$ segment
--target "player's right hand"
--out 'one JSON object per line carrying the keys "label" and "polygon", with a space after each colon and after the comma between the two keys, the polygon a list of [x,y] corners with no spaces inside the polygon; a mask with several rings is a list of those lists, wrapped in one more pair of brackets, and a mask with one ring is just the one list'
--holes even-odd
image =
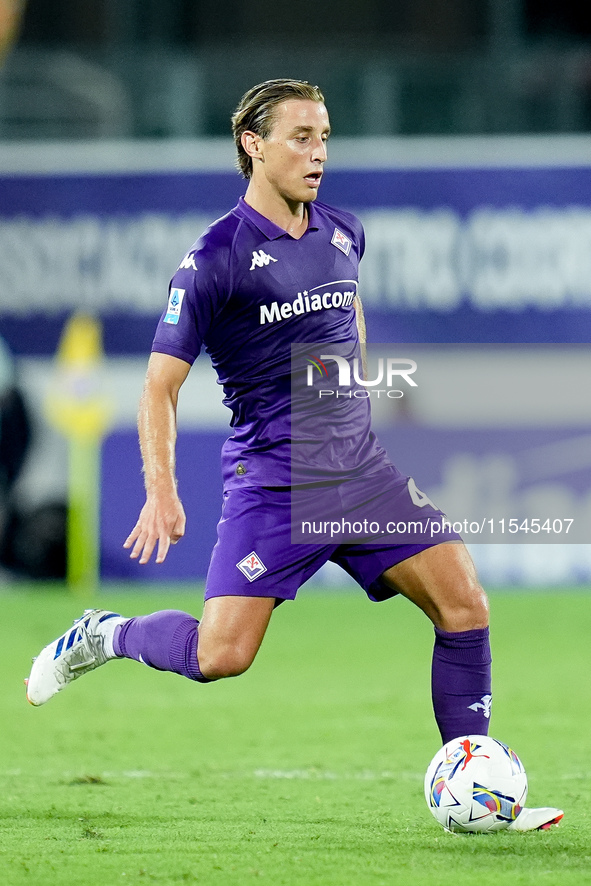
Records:
{"label": "player's right hand", "polygon": [[157,549],[155,562],[160,563],[164,562],[171,544],[176,544],[185,533],[186,517],[182,504],[176,495],[148,496],[145,504],[140,513],[137,523],[124,543],[123,547],[127,549],[132,548],[129,556],[133,559],[139,558],[139,564],[146,564],[150,559],[157,544]]}

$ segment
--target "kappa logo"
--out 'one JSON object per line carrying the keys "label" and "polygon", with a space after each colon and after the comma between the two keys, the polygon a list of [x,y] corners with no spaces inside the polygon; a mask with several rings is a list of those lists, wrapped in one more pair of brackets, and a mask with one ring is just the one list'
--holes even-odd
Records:
{"label": "kappa logo", "polygon": [[179,266],[178,270],[185,269],[191,269],[195,271],[198,270],[195,262],[193,253],[188,253],[184,258]]}
{"label": "kappa logo", "polygon": [[486,719],[489,719],[491,714],[492,699],[492,695],[484,695],[480,701],[468,706],[468,709],[478,712],[480,710],[482,710],[483,714]]}
{"label": "kappa logo", "polygon": [[253,551],[242,560],[236,564],[237,567],[245,576],[250,583],[267,571],[267,569],[257,554]]}
{"label": "kappa logo", "polygon": [[348,256],[351,249],[352,244],[350,239],[343,234],[338,228],[335,228],[331,241],[331,244],[335,246],[347,256]]}
{"label": "kappa logo", "polygon": [[270,262],[277,262],[277,259],[267,254],[261,249],[257,251],[255,250],[252,254],[252,263],[250,269],[251,272],[255,267],[261,267],[268,266]]}

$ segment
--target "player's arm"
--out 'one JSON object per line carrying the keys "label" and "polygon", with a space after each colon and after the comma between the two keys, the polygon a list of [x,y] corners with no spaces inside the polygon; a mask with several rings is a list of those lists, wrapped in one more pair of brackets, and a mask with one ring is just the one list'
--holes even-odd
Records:
{"label": "player's arm", "polygon": [[185,513],[177,492],[175,448],[176,450],[176,415],[179,390],[186,378],[190,367],[185,361],[165,354],[153,352],[150,357],[144,388],[140,402],[138,425],[146,492],[146,501],[133,530],[124,543],[125,548],[132,548],[130,556],[138,559],[141,564],[147,563],[157,545],[156,563],[162,563],[166,557],[170,544],[175,544],[185,533]]}
{"label": "player's arm", "polygon": [[359,294],[357,293],[353,302],[356,314],[356,322],[361,349],[363,373],[364,378],[367,379],[367,350],[366,345],[367,341],[366,334],[366,326],[363,308]]}

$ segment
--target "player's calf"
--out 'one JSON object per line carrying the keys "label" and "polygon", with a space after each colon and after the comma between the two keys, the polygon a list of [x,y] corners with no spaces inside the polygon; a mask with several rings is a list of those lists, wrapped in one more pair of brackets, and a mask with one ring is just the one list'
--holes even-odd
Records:
{"label": "player's calf", "polygon": [[199,662],[202,674],[209,679],[217,679],[239,675],[245,672],[253,662],[263,639],[275,604],[275,598],[234,595],[209,597],[206,601],[199,631]]}
{"label": "player's calf", "polygon": [[462,543],[448,543],[426,549],[393,567],[384,574],[383,579],[392,583],[408,598],[422,609],[434,624],[435,632],[432,671],[432,695],[435,717],[444,743],[460,735],[473,734],[487,734],[491,712],[491,659],[488,628],[489,612],[487,596],[479,583],[471,557]]}

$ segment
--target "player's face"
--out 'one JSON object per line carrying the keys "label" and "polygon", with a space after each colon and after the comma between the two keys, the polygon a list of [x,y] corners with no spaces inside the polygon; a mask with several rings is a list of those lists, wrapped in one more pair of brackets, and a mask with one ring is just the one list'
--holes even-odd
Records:
{"label": "player's face", "polygon": [[269,186],[286,201],[292,203],[307,203],[316,199],[323,173],[323,167],[327,157],[327,140],[330,133],[328,113],[323,103],[305,99],[290,99],[276,106],[272,129],[269,137],[261,141],[261,151],[262,163],[258,165]]}

